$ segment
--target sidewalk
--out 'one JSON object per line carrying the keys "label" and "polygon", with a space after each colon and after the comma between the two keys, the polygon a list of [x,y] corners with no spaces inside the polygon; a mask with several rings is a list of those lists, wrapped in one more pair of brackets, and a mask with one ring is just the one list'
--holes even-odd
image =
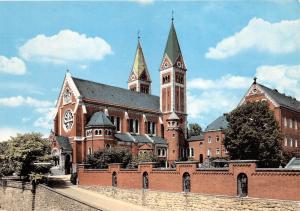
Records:
{"label": "sidewalk", "polygon": [[66,183],[64,186],[60,187],[53,187],[54,190],[84,202],[100,209],[104,211],[120,211],[118,210],[127,211],[150,211],[150,209],[145,207],[139,206],[129,203],[111,198],[96,192],[80,188],[74,185],[71,185],[67,180],[66,182],[66,177],[57,178],[60,180],[64,180]]}

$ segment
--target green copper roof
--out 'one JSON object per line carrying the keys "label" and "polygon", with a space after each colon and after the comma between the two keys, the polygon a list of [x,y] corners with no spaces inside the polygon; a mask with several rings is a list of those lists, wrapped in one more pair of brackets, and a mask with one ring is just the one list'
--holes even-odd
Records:
{"label": "green copper roof", "polygon": [[166,54],[169,58],[171,61],[172,65],[175,64],[175,63],[180,55],[181,55],[181,52],[177,36],[175,28],[173,22],[172,22],[168,38],[165,50],[164,55]]}
{"label": "green copper roof", "polygon": [[140,42],[139,40],[138,43],[136,53],[132,70],[130,76],[129,80],[130,80],[133,73],[135,74],[138,79],[144,80],[151,81],[150,76],[149,72],[148,74],[148,69],[146,63],[143,52]]}

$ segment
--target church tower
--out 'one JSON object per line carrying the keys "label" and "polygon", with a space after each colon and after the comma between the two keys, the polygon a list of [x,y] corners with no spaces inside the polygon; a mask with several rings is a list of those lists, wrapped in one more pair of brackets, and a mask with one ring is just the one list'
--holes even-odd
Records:
{"label": "church tower", "polygon": [[146,63],[141,45],[140,41],[140,37],[138,37],[138,41],[137,48],[133,65],[128,81],[128,88],[132,91],[143,92],[141,93],[151,94],[151,80]]}
{"label": "church tower", "polygon": [[171,27],[169,33],[168,38],[160,68],[160,84],[161,82],[160,93],[161,98],[160,101],[160,108],[163,115],[164,129],[165,127],[164,135],[167,140],[169,148],[168,149],[168,159],[169,163],[171,163],[182,158],[185,158],[186,144],[185,138],[186,124],[186,120],[187,116],[186,111],[186,72],[187,70],[183,59],[172,17]]}

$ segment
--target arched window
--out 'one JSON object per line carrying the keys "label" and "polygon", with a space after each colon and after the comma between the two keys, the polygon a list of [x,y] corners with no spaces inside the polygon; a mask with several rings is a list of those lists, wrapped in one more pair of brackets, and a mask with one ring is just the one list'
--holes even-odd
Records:
{"label": "arched window", "polygon": [[295,147],[298,147],[298,142],[299,141],[295,140],[295,145],[294,143]]}
{"label": "arched window", "polygon": [[117,187],[117,173],[115,172],[113,172],[112,177],[112,185],[113,187]]}
{"label": "arched window", "polygon": [[188,172],[185,172],[183,175],[183,191],[186,192],[190,192],[191,186],[190,181],[191,183],[190,179],[190,176]]}
{"label": "arched window", "polygon": [[288,145],[287,141],[288,143],[287,137],[285,137],[284,140],[284,146],[287,146]]}
{"label": "arched window", "polygon": [[145,172],[143,174],[143,189],[148,189],[149,187],[149,181],[148,174],[149,173]]}
{"label": "arched window", "polygon": [[246,174],[244,173],[240,173],[237,178],[237,195],[240,197],[246,197],[248,194],[248,179]]}
{"label": "arched window", "polygon": [[194,148],[191,148],[191,151],[190,156],[193,157],[194,157]]}
{"label": "arched window", "polygon": [[89,146],[88,151],[88,155],[91,155],[92,154],[92,150]]}
{"label": "arched window", "polygon": [[293,139],[291,137],[290,142],[290,147],[293,147]]}

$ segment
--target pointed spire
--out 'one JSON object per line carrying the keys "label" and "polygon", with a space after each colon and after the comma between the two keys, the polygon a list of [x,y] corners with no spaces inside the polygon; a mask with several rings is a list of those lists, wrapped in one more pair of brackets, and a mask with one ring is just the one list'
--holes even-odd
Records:
{"label": "pointed spire", "polygon": [[144,56],[140,41],[140,32],[138,32],[138,41],[137,48],[133,65],[132,70],[129,79],[130,82],[132,79],[132,75],[134,74],[136,78],[136,79],[140,80],[151,81],[150,75],[148,71],[148,70]]}
{"label": "pointed spire", "polygon": [[168,57],[171,61],[172,65],[174,65],[179,57],[180,56],[182,55],[178,40],[176,32],[173,21],[174,19],[173,14],[173,10],[172,13],[172,21],[171,26],[168,37],[167,43],[165,48],[164,55],[167,55]]}

